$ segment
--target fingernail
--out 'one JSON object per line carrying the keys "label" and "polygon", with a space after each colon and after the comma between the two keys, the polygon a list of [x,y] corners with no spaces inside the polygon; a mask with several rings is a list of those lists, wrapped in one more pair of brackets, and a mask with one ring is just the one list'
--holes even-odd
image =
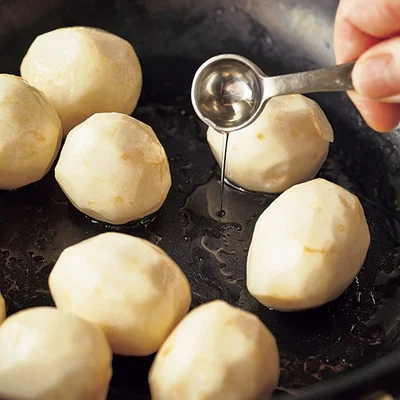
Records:
{"label": "fingernail", "polygon": [[392,75],[392,69],[394,66],[393,59],[393,55],[389,53],[384,53],[371,56],[365,59],[359,60],[356,64],[353,71],[353,83],[356,91],[363,96],[375,99],[387,97],[396,94],[391,92],[395,91],[391,77]]}

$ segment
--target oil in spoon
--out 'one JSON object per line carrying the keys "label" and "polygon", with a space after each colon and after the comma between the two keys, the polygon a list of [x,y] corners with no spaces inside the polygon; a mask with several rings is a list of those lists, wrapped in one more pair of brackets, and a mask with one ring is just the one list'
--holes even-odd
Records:
{"label": "oil in spoon", "polygon": [[218,216],[223,219],[225,212],[223,209],[224,192],[225,182],[226,163],[227,159],[228,144],[229,134],[224,132],[220,132],[222,136],[223,141],[222,152],[221,175],[220,180],[220,200]]}

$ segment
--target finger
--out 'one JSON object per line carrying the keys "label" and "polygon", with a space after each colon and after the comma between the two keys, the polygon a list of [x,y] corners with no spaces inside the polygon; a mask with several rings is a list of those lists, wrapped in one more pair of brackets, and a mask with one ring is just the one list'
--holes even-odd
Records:
{"label": "finger", "polygon": [[356,92],[365,97],[373,99],[380,99],[400,94],[400,37],[390,39],[386,40],[374,46],[365,52],[358,60],[355,65],[352,73],[353,83]]}
{"label": "finger", "polygon": [[367,2],[364,0],[341,0],[336,15],[334,37],[334,45],[337,62],[340,63],[356,59],[366,50],[381,41],[382,39],[390,37],[400,32],[400,0],[372,0]]}
{"label": "finger", "polygon": [[400,16],[400,0],[341,0],[341,17],[348,21],[360,31],[377,38],[386,38],[394,35],[400,32],[400,26],[399,22]]}
{"label": "finger", "polygon": [[341,0],[338,11],[335,18],[334,37],[334,48],[337,64],[343,63],[357,59],[362,53],[371,47],[380,42],[380,39],[372,37],[361,31],[349,21],[341,16],[340,9],[344,3],[344,0]]}
{"label": "finger", "polygon": [[362,96],[354,92],[349,92],[348,94],[366,122],[371,128],[379,132],[389,132],[399,124],[400,120],[400,104],[391,104],[383,103],[362,97]]}

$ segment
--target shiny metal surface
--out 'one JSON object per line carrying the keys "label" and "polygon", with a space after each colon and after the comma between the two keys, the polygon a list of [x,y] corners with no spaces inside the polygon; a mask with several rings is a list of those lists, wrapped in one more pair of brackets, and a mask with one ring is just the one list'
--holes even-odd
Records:
{"label": "shiny metal surface", "polygon": [[194,79],[192,87],[192,102],[198,115],[206,124],[214,127],[215,129],[226,132],[237,129],[237,127],[247,125],[252,116],[258,113],[262,105],[263,95],[262,78],[264,74],[258,67],[248,60],[243,57],[234,55],[222,55],[210,59],[200,67]]}
{"label": "shiny metal surface", "polygon": [[260,113],[268,100],[275,96],[290,94],[308,93],[353,90],[351,75],[354,63],[348,63],[333,67],[272,77],[267,77],[260,68],[246,58],[238,55],[230,54],[223,54],[207,60],[198,70],[194,78],[192,86],[192,102],[195,110],[200,119],[208,125],[221,132],[228,132],[240,129],[252,123]]}

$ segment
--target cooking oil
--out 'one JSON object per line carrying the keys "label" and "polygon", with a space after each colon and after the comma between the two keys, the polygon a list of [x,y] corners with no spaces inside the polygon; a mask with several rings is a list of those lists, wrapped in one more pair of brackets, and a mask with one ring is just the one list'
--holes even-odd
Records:
{"label": "cooking oil", "polygon": [[222,136],[222,142],[223,140],[222,149],[222,158],[221,169],[220,186],[221,184],[220,193],[220,198],[219,215],[221,219],[223,217],[225,212],[223,208],[224,193],[225,181],[226,168],[228,149],[229,134],[225,132],[220,132]]}

